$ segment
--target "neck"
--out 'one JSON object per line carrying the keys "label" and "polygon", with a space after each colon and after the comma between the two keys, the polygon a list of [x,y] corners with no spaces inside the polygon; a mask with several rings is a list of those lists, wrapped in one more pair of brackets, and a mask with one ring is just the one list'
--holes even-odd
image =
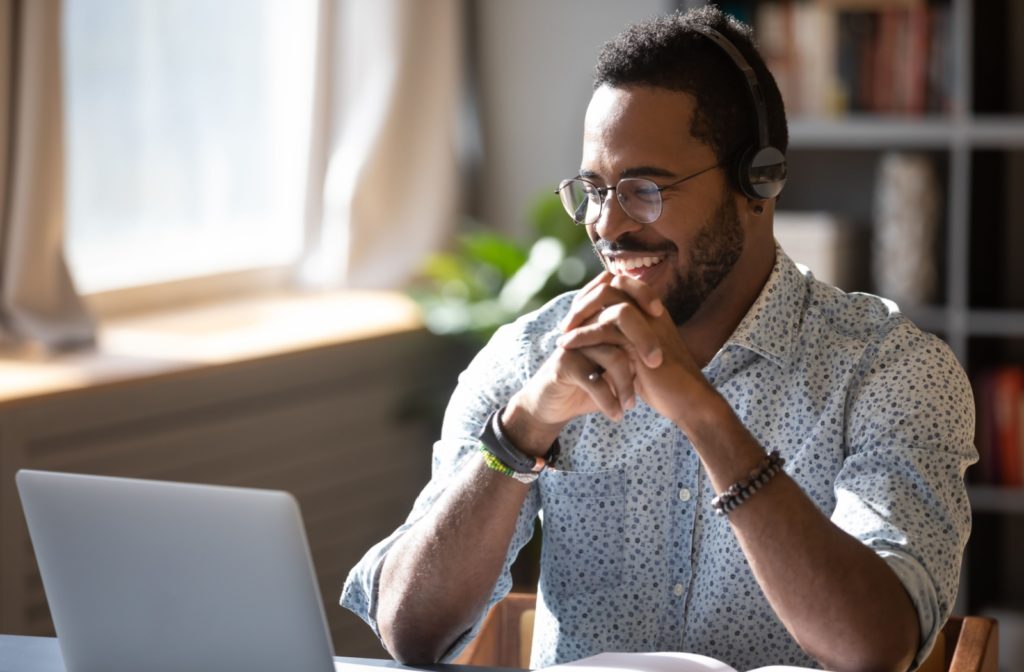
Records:
{"label": "neck", "polygon": [[775,263],[775,245],[769,229],[769,241],[756,241],[749,238],[740,257],[732,271],[708,297],[691,319],[677,329],[699,365],[703,368],[723,346],[733,333],[758,297],[770,275]]}

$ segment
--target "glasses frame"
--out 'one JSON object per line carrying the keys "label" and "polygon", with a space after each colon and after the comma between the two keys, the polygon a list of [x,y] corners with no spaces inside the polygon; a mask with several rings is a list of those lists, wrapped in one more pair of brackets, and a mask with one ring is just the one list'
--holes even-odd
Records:
{"label": "glasses frame", "polygon": [[[649,178],[635,177],[622,178],[615,185],[600,187],[591,180],[579,176],[562,180],[554,193],[559,196],[564,209],[576,225],[582,225],[587,226],[595,224],[600,218],[609,193],[614,191],[620,206],[625,214],[632,220],[641,224],[651,224],[658,220],[662,214],[664,201],[661,193],[667,190],[722,166],[718,163],[681,178],[667,185],[661,186]],[[639,179],[654,185],[659,195],[658,211],[656,215],[648,221],[639,220],[632,215],[626,205],[621,199],[619,188],[623,182],[638,181]],[[600,197],[596,216],[590,221],[586,221],[586,216],[582,221],[578,220],[562,196],[562,191],[575,182],[583,182],[593,187]]]}

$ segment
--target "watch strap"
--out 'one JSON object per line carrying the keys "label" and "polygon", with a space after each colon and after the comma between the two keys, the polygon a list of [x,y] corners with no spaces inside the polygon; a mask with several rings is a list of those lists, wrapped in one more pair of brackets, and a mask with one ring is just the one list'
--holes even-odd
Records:
{"label": "watch strap", "polygon": [[510,469],[521,474],[536,474],[553,465],[557,459],[560,449],[557,439],[544,457],[538,457],[526,454],[514,445],[505,433],[500,419],[506,407],[501,407],[490,415],[479,433],[478,438],[487,451]]}

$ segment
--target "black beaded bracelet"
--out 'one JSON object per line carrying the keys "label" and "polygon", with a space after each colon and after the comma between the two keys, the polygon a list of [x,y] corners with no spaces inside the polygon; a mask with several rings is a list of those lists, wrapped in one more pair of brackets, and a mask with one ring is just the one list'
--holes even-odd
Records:
{"label": "black beaded bracelet", "polygon": [[765,458],[749,475],[746,479],[738,481],[717,496],[712,501],[712,506],[718,515],[727,515],[749,499],[756,492],[782,471],[785,461],[780,455],[778,450],[773,450]]}
{"label": "black beaded bracelet", "polygon": [[547,467],[554,465],[560,452],[560,446],[557,438],[543,458],[528,455],[520,450],[506,437],[500,419],[505,409],[501,407],[489,417],[478,435],[479,440],[486,450],[503,464],[515,472],[523,474],[538,473]]}

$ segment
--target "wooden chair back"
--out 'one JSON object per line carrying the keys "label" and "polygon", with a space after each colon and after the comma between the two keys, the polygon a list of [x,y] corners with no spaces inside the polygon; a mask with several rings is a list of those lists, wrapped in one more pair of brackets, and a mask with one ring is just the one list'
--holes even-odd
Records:
{"label": "wooden chair back", "polygon": [[493,667],[520,668],[529,669],[536,598],[536,594],[513,592],[494,606],[486,618],[479,634],[454,662],[458,664]]}
{"label": "wooden chair back", "polygon": [[994,619],[976,616],[951,616],[946,622],[933,650],[917,672],[998,672],[998,624]]}

